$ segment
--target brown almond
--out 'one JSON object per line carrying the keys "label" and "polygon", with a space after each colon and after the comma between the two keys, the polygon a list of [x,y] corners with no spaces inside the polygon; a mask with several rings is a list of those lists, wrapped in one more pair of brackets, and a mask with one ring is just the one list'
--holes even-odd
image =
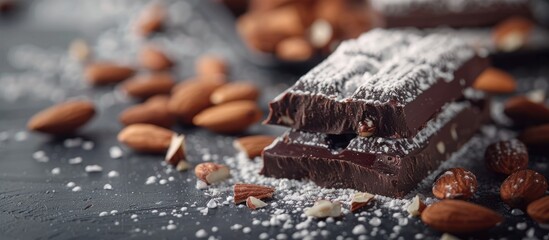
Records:
{"label": "brown almond", "polygon": [[528,149],[537,152],[547,152],[549,145],[549,124],[542,124],[544,125],[535,126],[527,128],[519,134],[518,139],[528,146]]}
{"label": "brown almond", "polygon": [[544,176],[532,170],[527,169],[515,172],[505,179],[501,186],[500,191],[500,196],[503,201],[511,207],[524,208],[530,203],[542,197],[545,193],[548,187],[547,181]]}
{"label": "brown almond", "polygon": [[174,125],[176,121],[174,116],[170,113],[168,111],[166,106],[160,107],[145,103],[133,106],[132,106],[124,110],[119,116],[119,120],[123,125],[127,126],[138,123],[142,123],[151,124],[165,128],[169,128]]}
{"label": "brown almond", "polygon": [[522,17],[514,17],[506,20],[494,27],[492,34],[492,38],[496,47],[500,50],[507,52],[514,51],[521,48],[525,45],[529,38],[532,30],[535,24],[530,20]]}
{"label": "brown almond", "polygon": [[262,112],[254,101],[245,101],[236,101],[214,106],[201,112],[193,118],[193,124],[206,128],[214,132],[221,133],[238,133],[243,131],[253,124],[261,120]]}
{"label": "brown almond", "polygon": [[252,196],[259,199],[272,198],[273,195],[275,191],[275,188],[270,187],[261,185],[251,184],[238,183],[234,185],[233,190],[233,199],[235,204],[237,204],[245,202],[247,198]]}
{"label": "brown almond", "polygon": [[72,133],[85,124],[95,115],[95,108],[92,102],[80,100],[75,100],[58,104],[41,111],[33,116],[29,121],[27,127],[30,130],[55,135],[62,135]]}
{"label": "brown almond", "polygon": [[86,79],[90,84],[95,85],[101,85],[112,84],[120,82],[129,78],[134,75],[135,71],[133,68],[126,66],[114,63],[108,62],[97,62],[95,63],[91,63],[86,66],[84,74]]}
{"label": "brown almond", "polygon": [[195,174],[199,180],[204,181],[207,185],[212,184],[220,182],[230,177],[230,171],[228,167],[224,165],[210,162],[205,162],[207,163],[202,163],[198,164],[195,168]]}
{"label": "brown almond", "polygon": [[168,111],[173,114],[184,124],[193,124],[193,119],[198,113],[211,106],[210,97],[214,90],[221,86],[223,83],[204,81],[191,80],[193,81],[187,81],[180,85],[176,91],[172,95],[168,104]]}
{"label": "brown almond", "polygon": [[161,153],[165,153],[168,149],[170,145],[172,137],[174,134],[174,132],[168,129],[160,127],[150,124],[133,124],[126,127],[119,132],[118,137],[118,141],[139,152]]}
{"label": "brown almond", "polygon": [[185,142],[185,136],[181,134],[182,135],[178,135],[174,134],[170,143],[170,145],[167,152],[166,151],[165,161],[170,164],[178,167],[178,171],[182,171],[180,170],[185,167],[184,166],[178,164],[182,161],[186,161]]}
{"label": "brown almond", "polygon": [[504,220],[502,216],[492,210],[479,205],[460,200],[450,200],[446,199],[428,206],[422,213],[421,216],[422,221],[427,225],[439,231],[453,233],[457,234],[462,233],[470,233],[489,229],[493,227]]}
{"label": "brown almond", "polygon": [[196,62],[195,67],[195,72],[198,77],[209,79],[207,78],[216,78],[222,76],[228,75],[228,68],[227,64],[225,60],[219,57],[211,55],[204,55],[199,58]]}
{"label": "brown almond", "polygon": [[171,75],[167,73],[156,73],[154,74],[140,75],[133,78],[126,82],[122,86],[122,90],[130,96],[137,98],[143,99],[148,98],[155,95],[164,94],[169,94],[175,85],[175,81]]}
{"label": "brown almond", "polygon": [[438,177],[433,184],[432,191],[434,196],[440,199],[463,199],[465,200],[471,198],[476,191],[477,187],[477,180],[475,175],[471,172],[465,169],[461,168],[452,168],[447,170],[440,175]]}
{"label": "brown almond", "polygon": [[516,96],[508,99],[504,106],[504,112],[509,118],[513,120],[514,124],[518,126],[527,126],[538,125],[542,124],[549,123],[549,109],[545,105],[538,103],[533,102],[526,97],[522,96]]}
{"label": "brown almond", "polygon": [[304,39],[300,37],[295,37],[293,38],[288,38],[283,40],[277,45],[276,50],[276,56],[281,59],[289,61],[304,61],[310,59],[313,55],[313,51],[314,51],[312,46],[309,42]]}
{"label": "brown almond", "polygon": [[223,86],[215,90],[211,95],[210,99],[213,104],[219,104],[233,101],[242,100],[249,100],[256,101],[259,96],[259,90],[255,85],[248,83],[238,82],[230,83]]}
{"label": "brown almond", "polygon": [[539,223],[542,224],[549,224],[549,196],[546,196],[534,201],[528,205],[527,210],[528,215],[533,219]]}
{"label": "brown almond", "polygon": [[149,5],[144,8],[140,14],[136,22],[136,26],[135,27],[138,34],[145,37],[150,35],[153,33],[161,31],[164,26],[164,23],[166,19],[166,13],[165,6],[157,2]]}
{"label": "brown almond", "polygon": [[517,86],[516,81],[510,74],[499,69],[493,68],[487,68],[478,76],[473,85],[474,88],[480,90],[495,93],[511,93],[515,91]]}
{"label": "brown almond", "polygon": [[150,70],[155,71],[169,70],[174,64],[172,60],[161,50],[157,47],[151,45],[147,45],[140,50],[139,57],[139,61],[141,66]]}
{"label": "brown almond", "polygon": [[485,152],[485,161],[487,168],[495,172],[508,175],[516,171],[528,168],[528,152],[525,144],[516,139],[513,139],[508,141],[500,141],[492,144],[488,146]]}
{"label": "brown almond", "polygon": [[243,137],[236,139],[233,143],[234,148],[246,154],[246,156],[250,159],[260,156],[264,148],[270,145],[276,138],[276,137],[264,135],[256,135],[252,136]]}

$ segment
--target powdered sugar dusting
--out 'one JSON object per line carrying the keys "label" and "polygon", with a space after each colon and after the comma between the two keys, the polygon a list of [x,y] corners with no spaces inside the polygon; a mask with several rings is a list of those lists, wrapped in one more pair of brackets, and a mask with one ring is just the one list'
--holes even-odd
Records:
{"label": "powdered sugar dusting", "polygon": [[500,6],[515,7],[528,4],[528,0],[371,0],[370,3],[373,9],[385,15],[392,16],[404,16],[418,12],[426,12],[431,13],[434,15],[442,15],[457,12],[491,10],[496,7]]}

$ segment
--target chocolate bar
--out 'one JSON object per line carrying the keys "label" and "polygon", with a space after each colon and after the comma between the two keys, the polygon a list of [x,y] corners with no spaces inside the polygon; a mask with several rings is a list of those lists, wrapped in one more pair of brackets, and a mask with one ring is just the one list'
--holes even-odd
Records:
{"label": "chocolate bar", "polygon": [[391,139],[376,137],[359,137],[355,135],[333,135],[322,133],[311,133],[294,130],[290,130],[276,140],[263,151],[264,165],[261,173],[269,177],[300,179],[310,179],[322,187],[349,188],[394,197],[402,197],[411,190],[443,161],[447,159],[472,137],[477,130],[489,117],[489,101],[485,100],[475,101],[452,102],[444,106],[442,111],[429,121],[417,135],[411,138]]}
{"label": "chocolate bar", "polygon": [[374,22],[376,26],[389,28],[398,27],[405,27],[409,26],[421,28],[425,28],[441,26],[460,27],[476,27],[493,25],[512,16],[518,16],[531,17],[531,12],[529,6],[529,0],[428,0],[370,0],[370,6]]}
{"label": "chocolate bar", "polygon": [[281,94],[270,103],[270,113],[266,123],[283,125],[300,130],[333,134],[358,134],[362,136],[374,136],[396,138],[404,138],[414,136],[432,116],[436,114],[444,104],[455,100],[461,96],[463,90],[471,85],[476,78],[488,65],[487,59],[479,56],[474,49],[450,33],[422,35],[417,31],[396,31],[376,29],[364,34],[356,40],[346,41],[326,60],[298,80],[296,84]]}

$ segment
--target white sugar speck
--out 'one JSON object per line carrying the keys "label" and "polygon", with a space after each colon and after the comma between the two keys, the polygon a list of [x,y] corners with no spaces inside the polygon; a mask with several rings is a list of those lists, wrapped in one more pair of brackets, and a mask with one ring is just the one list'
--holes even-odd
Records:
{"label": "white sugar speck", "polygon": [[70,182],[66,184],[66,187],[71,188],[77,185],[73,182]]}
{"label": "white sugar speck", "polygon": [[40,150],[41,151],[37,151],[33,153],[33,157],[36,161],[41,162],[48,162],[50,157],[46,156],[45,152]]}
{"label": "white sugar speck", "polygon": [[367,233],[366,232],[366,227],[365,229],[364,225],[360,224],[358,225],[357,225],[352,229],[352,233],[355,235],[359,235]]}
{"label": "white sugar speck", "polygon": [[116,159],[121,158],[123,154],[123,152],[120,147],[116,146],[111,146],[109,150],[109,154],[111,158]]}
{"label": "white sugar speck", "polygon": [[118,213],[118,210],[111,210],[110,213],[112,215],[114,215]]}
{"label": "white sugar speck", "polygon": [[156,183],[157,178],[155,176],[152,176],[148,177],[145,183],[145,185],[150,185]]}
{"label": "white sugar speck", "polygon": [[132,214],[130,217],[130,219],[135,219],[139,216],[136,214]]}
{"label": "white sugar speck", "polygon": [[73,193],[74,192],[78,192],[82,190],[83,189],[79,186],[74,186],[76,187],[72,188]]}
{"label": "white sugar speck", "polygon": [[203,182],[205,181],[197,180],[196,185],[196,189],[203,190],[201,189],[206,189],[208,187],[207,183]]}
{"label": "white sugar speck", "polygon": [[161,179],[159,182],[159,184],[163,185],[167,183],[168,181],[165,179]]}
{"label": "white sugar speck", "polygon": [[97,165],[88,165],[85,167],[85,171],[89,173],[100,172],[104,169],[101,166]]}
{"label": "white sugar speck", "polygon": [[28,135],[25,131],[21,131],[17,132],[14,136],[14,139],[18,142],[25,141],[27,139]]}
{"label": "white sugar speck", "polygon": [[198,238],[204,238],[208,236],[208,233],[203,229],[201,229],[197,231],[195,235]]}
{"label": "white sugar speck", "polygon": [[104,211],[100,213],[99,214],[100,217],[107,216],[108,214],[108,212]]}
{"label": "white sugar speck", "polygon": [[113,190],[113,189],[112,185],[107,183],[107,184],[104,185],[103,189],[108,190]]}
{"label": "white sugar speck", "polygon": [[113,171],[108,172],[108,177],[110,178],[114,178],[119,176],[119,173],[118,172],[113,170]]}
{"label": "white sugar speck", "polygon": [[68,163],[72,165],[79,164],[84,160],[80,157],[76,157],[74,158],[70,158],[68,161]]}
{"label": "white sugar speck", "polygon": [[174,224],[170,224],[166,226],[166,229],[169,230],[174,230],[178,227]]}
{"label": "white sugar speck", "polygon": [[54,175],[59,175],[61,171],[59,167],[55,167],[57,168],[53,168],[51,171],[51,174]]}
{"label": "white sugar speck", "polygon": [[207,206],[208,208],[212,209],[217,207],[218,206],[218,202],[214,199],[212,199],[208,201]]}
{"label": "white sugar speck", "polygon": [[92,150],[94,147],[94,143],[90,141],[85,141],[82,145],[82,149],[87,150]]}
{"label": "white sugar speck", "polygon": [[374,218],[370,219],[369,224],[373,226],[378,226],[382,223],[381,222],[380,218],[376,217],[372,217]]}

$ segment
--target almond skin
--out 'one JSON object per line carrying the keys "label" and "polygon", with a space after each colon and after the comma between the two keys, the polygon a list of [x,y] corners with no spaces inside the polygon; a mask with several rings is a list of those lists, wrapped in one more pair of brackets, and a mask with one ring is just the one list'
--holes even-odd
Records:
{"label": "almond skin", "polygon": [[145,99],[155,95],[164,94],[169,94],[175,85],[175,81],[171,75],[166,73],[156,73],[158,74],[143,75],[135,77],[126,82],[122,86],[122,90],[130,96],[141,99]]}
{"label": "almond skin", "polygon": [[210,98],[211,102],[215,105],[233,101],[242,100],[247,100],[256,101],[259,96],[259,90],[255,85],[247,83],[240,83],[236,82],[234,83],[230,83],[223,86],[215,90],[212,94]]}
{"label": "almond skin", "polygon": [[129,78],[135,74],[135,70],[130,67],[114,63],[108,62],[95,62],[87,65],[84,73],[86,80],[92,85],[103,85],[112,84],[120,82]]}
{"label": "almond skin", "polygon": [[204,110],[194,117],[193,122],[195,125],[206,128],[214,132],[221,133],[238,133],[243,131],[253,124],[259,121],[262,115],[261,111],[255,102],[251,101],[236,101],[215,106]]}
{"label": "almond skin", "polygon": [[433,204],[427,207],[421,214],[422,221],[427,225],[439,231],[459,234],[460,233],[470,233],[489,229],[493,227],[504,220],[502,216],[492,210],[479,205],[460,200],[451,200],[447,199]]}
{"label": "almond skin", "polygon": [[160,153],[165,153],[168,149],[170,145],[172,137],[175,133],[170,130],[150,124],[134,124],[124,128],[118,135],[118,141],[139,152]]}
{"label": "almond skin", "polygon": [[534,23],[528,19],[521,17],[514,17],[509,19],[502,22],[495,27],[492,33],[492,38],[495,44],[498,49],[507,52],[514,51],[523,47],[529,38],[531,30],[534,26]]}
{"label": "almond skin", "polygon": [[300,37],[294,37],[292,38],[288,38],[283,40],[279,43],[276,48],[276,56],[281,59],[289,61],[304,61],[311,58],[314,52],[313,48],[309,42],[304,39]]}
{"label": "almond skin", "polygon": [[195,168],[195,174],[198,179],[208,184],[208,185],[220,182],[230,177],[230,169],[225,165],[208,162],[198,164]]}
{"label": "almond skin", "polygon": [[169,112],[176,116],[183,124],[193,124],[193,119],[198,113],[211,106],[210,96],[216,89],[223,84],[218,82],[201,81],[193,80],[191,81],[187,81],[177,87],[178,88],[172,95],[168,104],[168,108]]}
{"label": "almond skin", "polygon": [[501,186],[500,191],[500,196],[503,201],[511,207],[524,208],[530,203],[542,197],[547,189],[548,185],[546,180],[544,176],[532,170],[525,169],[515,172],[505,179]]}
{"label": "almond skin", "polygon": [[174,116],[168,112],[166,106],[162,107],[155,107],[146,103],[133,106],[126,109],[119,115],[119,120],[123,125],[127,126],[138,123],[142,123],[151,124],[165,128],[169,128],[174,125],[176,121]]}
{"label": "almond skin", "polygon": [[516,80],[509,74],[499,69],[493,68],[489,68],[484,70],[475,81],[473,85],[474,88],[480,90],[495,93],[513,93],[516,89]]}
{"label": "almond skin", "polygon": [[545,196],[529,204],[527,208],[527,212],[530,217],[536,221],[541,224],[549,224],[549,196]]}
{"label": "almond skin", "polygon": [[271,144],[276,138],[272,136],[262,135],[257,135],[253,136],[242,137],[237,139],[233,142],[233,146],[238,150],[245,153],[248,158],[252,159],[256,157],[261,156],[263,149]]}
{"label": "almond skin", "polygon": [[234,185],[233,190],[233,199],[235,204],[237,204],[245,202],[247,198],[252,196],[259,199],[272,198],[273,195],[275,191],[275,188],[270,187],[261,185],[251,184],[238,183]]}
{"label": "almond skin", "polygon": [[144,8],[137,19],[135,29],[139,35],[147,37],[153,33],[161,31],[163,27],[166,18],[166,14],[164,5],[157,2]]}
{"label": "almond skin", "polygon": [[475,192],[477,188],[477,183],[476,176],[471,172],[465,169],[461,168],[452,168],[447,170],[439,176],[433,184],[432,191],[435,197],[442,199],[463,199],[465,200],[471,198]]}
{"label": "almond skin", "polygon": [[524,130],[518,137],[518,139],[528,146],[529,150],[540,152],[547,152],[549,145],[549,124],[545,124],[543,125],[530,127]]}
{"label": "almond skin", "polygon": [[219,75],[224,76],[228,74],[228,69],[226,61],[218,57],[210,55],[205,55],[200,57],[197,61],[195,65],[195,71],[196,75],[200,77],[207,78],[214,77]]}
{"label": "almond skin", "polygon": [[513,97],[508,100],[507,101],[504,106],[504,112],[509,118],[513,120],[514,124],[518,126],[529,126],[538,125],[542,124],[549,123],[549,109],[542,104],[533,102],[526,97],[522,96],[516,96],[518,97]]}
{"label": "almond skin", "polygon": [[513,139],[509,141],[503,141],[497,142],[488,146],[485,152],[485,161],[487,168],[495,172],[508,175],[518,170],[527,169],[528,165],[528,152],[526,147],[523,143],[516,139]]}
{"label": "almond skin", "polygon": [[169,70],[174,64],[173,62],[163,51],[156,47],[151,45],[147,45],[141,49],[139,56],[139,61],[141,66],[150,70],[155,71]]}
{"label": "almond skin", "polygon": [[28,122],[27,127],[30,130],[55,135],[62,135],[72,133],[92,119],[95,114],[95,108],[92,102],[79,100],[75,100],[58,104],[41,111],[33,116]]}

